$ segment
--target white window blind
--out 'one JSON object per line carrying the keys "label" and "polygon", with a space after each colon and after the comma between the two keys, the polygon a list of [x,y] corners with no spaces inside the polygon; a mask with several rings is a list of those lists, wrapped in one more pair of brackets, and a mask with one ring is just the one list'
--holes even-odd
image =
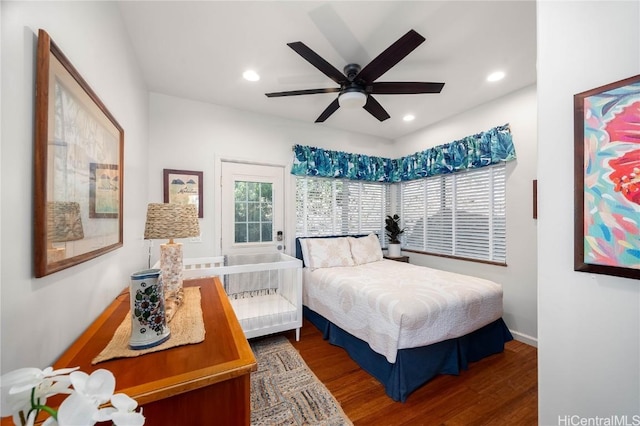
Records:
{"label": "white window blind", "polygon": [[423,247],[426,243],[424,236],[425,225],[424,220],[426,216],[425,191],[424,180],[413,180],[402,184],[401,198],[400,205],[402,205],[402,216],[403,226],[410,230],[409,232],[405,231],[404,238],[405,247]]}
{"label": "white window blind", "polygon": [[387,240],[384,229],[384,218],[389,214],[398,213],[402,221],[401,226],[406,229],[401,237],[404,248],[424,252],[506,264],[506,187],[505,164],[394,184],[309,177],[296,177],[296,236],[311,236],[361,234],[376,232],[385,247]]}
{"label": "white window blind", "polygon": [[359,234],[374,232],[380,236],[384,236],[384,219],[388,213],[391,206],[389,184],[324,178],[304,177],[296,177],[296,236],[313,236]]}
{"label": "white window blind", "polygon": [[405,228],[404,241],[404,248],[432,253],[502,263],[506,263],[506,189],[505,164],[494,166],[400,183],[401,201],[399,211]]}

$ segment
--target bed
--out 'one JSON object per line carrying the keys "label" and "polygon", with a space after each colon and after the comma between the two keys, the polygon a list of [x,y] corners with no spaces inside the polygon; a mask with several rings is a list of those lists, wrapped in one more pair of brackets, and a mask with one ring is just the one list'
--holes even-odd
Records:
{"label": "bed", "polygon": [[502,289],[500,285],[488,280],[384,259],[377,235],[371,234],[365,236],[300,238],[296,239],[296,256],[303,261],[303,302],[304,316],[323,333],[323,337],[331,343],[344,348],[361,367],[384,385],[387,395],[395,400],[404,402],[412,392],[438,374],[459,374],[468,364],[504,350],[504,343],[513,339],[502,318]]}

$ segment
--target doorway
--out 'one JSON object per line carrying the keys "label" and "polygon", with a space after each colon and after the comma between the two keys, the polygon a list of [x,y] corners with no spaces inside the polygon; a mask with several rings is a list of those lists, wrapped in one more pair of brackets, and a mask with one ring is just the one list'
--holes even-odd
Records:
{"label": "doorway", "polygon": [[222,160],[221,165],[221,249],[223,254],[233,254],[251,252],[282,252],[284,248],[284,167],[227,161]]}

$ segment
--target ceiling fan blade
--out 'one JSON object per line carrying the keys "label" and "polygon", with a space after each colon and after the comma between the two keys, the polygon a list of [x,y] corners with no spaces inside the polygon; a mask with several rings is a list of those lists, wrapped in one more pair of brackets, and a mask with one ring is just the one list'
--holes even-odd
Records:
{"label": "ceiling fan blade", "polygon": [[352,30],[338,14],[335,9],[335,4],[325,3],[308,12],[310,18],[316,26],[336,51],[343,59],[345,64],[354,62],[355,58],[357,63],[367,63],[372,59],[367,53],[354,34]]}
{"label": "ceiling fan blade", "polygon": [[374,59],[362,69],[356,78],[361,79],[367,83],[371,83],[381,76],[425,41],[425,38],[413,30],[410,30]]}
{"label": "ceiling fan blade", "polygon": [[337,97],[322,113],[315,121],[317,123],[323,122],[330,116],[340,107],[338,99]]}
{"label": "ceiling fan blade", "polygon": [[310,89],[289,91],[277,92],[266,93],[265,95],[268,97],[278,97],[289,96],[304,95],[326,93],[331,93],[338,92],[342,89],[338,88],[320,88],[318,89]]}
{"label": "ceiling fan blade", "polygon": [[294,42],[286,44],[311,64],[334,81],[339,84],[347,81],[347,77],[340,71],[321,57],[302,42]]}
{"label": "ceiling fan blade", "polygon": [[370,95],[369,95],[365,104],[363,107],[366,110],[381,122],[389,118],[390,118],[389,114],[385,111],[383,107]]}
{"label": "ceiling fan blade", "polygon": [[371,88],[370,93],[375,94],[411,94],[434,93],[440,93],[445,83],[421,82],[375,82],[366,88],[369,93],[369,87]]}

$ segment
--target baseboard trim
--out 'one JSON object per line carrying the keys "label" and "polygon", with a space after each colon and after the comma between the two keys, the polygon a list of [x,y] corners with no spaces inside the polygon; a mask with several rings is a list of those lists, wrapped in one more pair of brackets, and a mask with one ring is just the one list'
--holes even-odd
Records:
{"label": "baseboard trim", "polygon": [[514,339],[527,344],[533,346],[537,348],[538,346],[538,342],[537,338],[528,335],[512,330],[510,330],[511,334],[513,335]]}

